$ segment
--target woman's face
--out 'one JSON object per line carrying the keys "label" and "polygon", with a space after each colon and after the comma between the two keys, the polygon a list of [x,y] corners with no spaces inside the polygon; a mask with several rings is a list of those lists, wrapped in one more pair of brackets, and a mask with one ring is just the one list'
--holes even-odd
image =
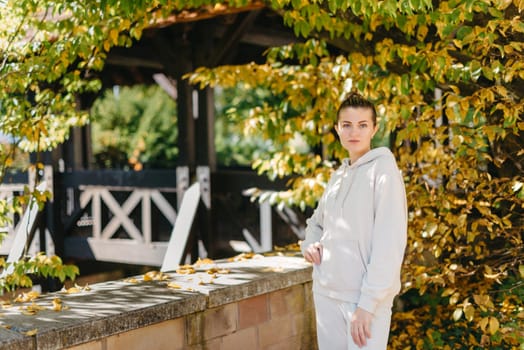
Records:
{"label": "woman's face", "polygon": [[371,109],[363,107],[348,107],[341,110],[338,117],[338,121],[335,128],[340,139],[342,145],[349,153],[352,164],[359,158],[371,149],[371,140],[378,128],[374,125],[372,117],[373,113]]}

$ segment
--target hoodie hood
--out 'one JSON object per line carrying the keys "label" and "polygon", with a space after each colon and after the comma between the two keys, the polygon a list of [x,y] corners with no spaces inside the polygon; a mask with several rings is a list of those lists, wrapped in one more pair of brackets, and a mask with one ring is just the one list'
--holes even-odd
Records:
{"label": "hoodie hood", "polygon": [[354,163],[352,164],[349,158],[343,159],[342,164],[339,170],[341,173],[340,178],[345,179],[344,184],[340,187],[338,193],[337,191],[336,199],[340,198],[341,192],[343,197],[343,202],[345,202],[350,191],[354,179],[359,167],[372,162],[381,157],[389,157],[394,160],[394,158],[390,150],[386,147],[380,147],[378,148],[372,149],[362,156]]}
{"label": "hoodie hood", "polygon": [[351,163],[350,159],[346,158],[342,160],[342,166],[346,166],[352,168],[356,168],[362,165],[370,162],[378,158],[383,156],[387,156],[391,157],[392,155],[391,151],[386,147],[377,147],[379,148],[372,149],[358,159],[355,163]]}

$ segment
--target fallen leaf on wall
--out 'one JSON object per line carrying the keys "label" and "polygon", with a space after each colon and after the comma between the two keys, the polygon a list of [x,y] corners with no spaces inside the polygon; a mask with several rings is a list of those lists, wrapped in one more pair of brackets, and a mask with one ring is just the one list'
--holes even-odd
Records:
{"label": "fallen leaf on wall", "polygon": [[205,265],[214,264],[214,260],[207,258],[203,258],[205,259],[198,258],[196,262],[194,264],[195,267],[200,267],[198,266]]}
{"label": "fallen leaf on wall", "polygon": [[28,336],[33,336],[37,334],[38,333],[38,329],[34,329],[30,330],[22,333]]}
{"label": "fallen leaf on wall", "polygon": [[31,316],[37,314],[38,312],[46,309],[45,307],[38,305],[33,302],[30,305],[26,306],[21,306],[20,309],[21,309],[23,314]]}
{"label": "fallen leaf on wall", "polygon": [[182,288],[179,284],[172,282],[171,282],[166,285],[170,288],[176,289],[180,289]]}
{"label": "fallen leaf on wall", "polygon": [[181,265],[176,271],[176,273],[181,274],[194,274],[195,272],[195,270],[193,266],[191,265]]}
{"label": "fallen leaf on wall", "polygon": [[40,293],[36,291],[31,291],[29,292],[20,294],[13,300],[16,302],[27,302],[32,301],[39,297],[40,295]]}
{"label": "fallen leaf on wall", "polygon": [[166,280],[170,277],[165,274],[159,271],[150,271],[145,274],[144,273],[143,280],[146,281],[154,281],[152,280],[161,281]]}

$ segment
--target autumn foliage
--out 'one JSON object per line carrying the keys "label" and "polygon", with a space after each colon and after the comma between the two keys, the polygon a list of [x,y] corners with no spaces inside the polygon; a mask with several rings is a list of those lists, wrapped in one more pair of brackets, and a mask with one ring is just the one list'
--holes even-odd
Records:
{"label": "autumn foliage", "polygon": [[[189,78],[195,83],[228,86],[240,81],[246,86],[265,86],[283,98],[281,104],[254,106],[252,116],[245,120],[245,133],[274,140],[274,151],[253,164],[261,172],[273,177],[291,176],[290,189],[283,192],[260,194],[262,198],[303,208],[313,205],[322,192],[330,173],[344,155],[332,131],[336,106],[345,93],[356,88],[378,104],[384,138],[396,155],[406,183],[409,207],[409,244],[403,269],[403,289],[393,321],[390,344],[393,349],[519,348],[524,342],[524,257],[523,234],[524,164],[523,159],[524,23],[520,17],[524,8],[523,1],[447,1],[433,2],[415,1],[303,2],[273,1],[274,6],[285,9],[284,18],[299,36],[314,37],[302,43],[268,51],[266,64],[199,70]],[[299,152],[292,146],[297,134],[311,146],[311,152]]]}
{"label": "autumn foliage", "polygon": [[[244,88],[265,87],[279,97],[279,103],[256,105],[243,123],[245,133],[272,140],[273,147],[252,165],[260,172],[272,177],[291,177],[288,191],[260,194],[262,199],[306,209],[315,205],[330,174],[344,155],[332,131],[335,108],[345,93],[356,88],[379,105],[381,142],[386,141],[397,157],[406,183],[409,207],[409,243],[403,270],[403,289],[392,321],[391,349],[518,349],[524,345],[524,174],[524,120],[524,29],[522,0],[402,0],[306,1],[272,0],[265,4],[279,13],[302,42],[268,50],[266,64],[199,69],[187,78],[197,85],[235,86],[240,80]],[[30,151],[49,149],[66,139],[70,126],[85,124],[87,116],[76,108],[74,95],[101,87],[96,80],[90,80],[89,72],[101,69],[108,51],[115,45],[128,45],[140,37],[143,29],[169,13],[191,7],[214,6],[215,1],[104,1],[80,2],[20,0],[1,10],[2,21],[13,21],[0,27],[1,49],[4,59],[0,64],[0,131],[13,133],[18,146]],[[13,157],[3,151],[0,156],[0,178]],[[248,1],[235,1],[228,6],[244,6]],[[297,138],[310,147],[297,149]],[[43,21],[42,16],[57,16],[59,20]]]}

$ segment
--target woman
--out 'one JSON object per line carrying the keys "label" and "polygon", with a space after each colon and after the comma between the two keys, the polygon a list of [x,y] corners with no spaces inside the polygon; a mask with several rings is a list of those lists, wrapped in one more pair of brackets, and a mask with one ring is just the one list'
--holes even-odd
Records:
{"label": "woman", "polygon": [[378,350],[387,347],[393,299],[400,289],[400,271],[406,245],[407,231],[407,213],[404,183],[392,153],[385,146],[371,150],[371,140],[377,131],[377,118],[374,105],[357,93],[351,93],[338,108],[335,129],[342,145],[349,152],[349,159],[344,159],[341,166],[334,172],[314,213],[307,221],[306,238],[301,244],[302,253],[307,261],[313,263],[313,291],[316,314],[318,344],[320,350],[355,349],[360,348]]}

